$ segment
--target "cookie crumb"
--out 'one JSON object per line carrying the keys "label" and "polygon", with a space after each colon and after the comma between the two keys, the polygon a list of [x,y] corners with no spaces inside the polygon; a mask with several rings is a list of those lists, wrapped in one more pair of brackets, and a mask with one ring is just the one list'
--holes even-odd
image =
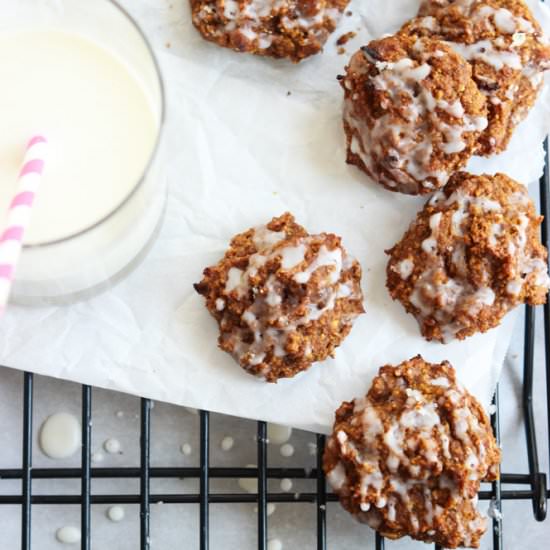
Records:
{"label": "cookie crumb", "polygon": [[356,36],[356,32],[352,31],[350,31],[342,35],[337,39],[336,43],[338,46],[342,46],[346,44],[349,40],[354,38]]}

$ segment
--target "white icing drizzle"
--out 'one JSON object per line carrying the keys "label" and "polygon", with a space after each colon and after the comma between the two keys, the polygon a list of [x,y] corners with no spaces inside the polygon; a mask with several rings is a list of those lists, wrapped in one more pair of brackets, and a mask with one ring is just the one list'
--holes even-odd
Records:
{"label": "white icing drizzle", "polygon": [[225,287],[225,292],[228,293],[232,292],[233,290],[240,289],[244,273],[243,271],[237,268],[233,267],[229,269],[228,274],[227,281]]}
{"label": "white icing drizzle", "polygon": [[421,19],[420,24],[419,22],[420,27],[433,31],[435,31],[439,26],[437,21],[435,17],[430,16],[426,16]]}
{"label": "white icing drizzle", "polygon": [[414,264],[411,259],[407,258],[399,262],[395,265],[392,265],[391,269],[400,275],[403,280],[409,279],[408,278],[412,273],[414,269]]}
{"label": "white icing drizzle", "polygon": [[[509,34],[513,34],[516,29],[516,19],[510,11],[503,8],[495,10],[493,18],[495,25],[500,31]],[[490,6],[484,6],[485,9]]]}
{"label": "white icing drizzle", "polygon": [[445,387],[449,387],[450,385],[448,378],[444,377],[438,377],[440,378],[436,378],[431,381],[431,385]]}
{"label": "white icing drizzle", "polygon": [[437,250],[437,240],[438,228],[442,217],[442,213],[436,213],[431,216],[429,220],[429,226],[431,230],[431,234],[429,237],[422,241],[421,246],[422,250],[428,255],[432,255],[436,254]]}
{"label": "white icing drizzle", "polygon": [[497,70],[501,70],[506,66],[518,70],[522,70],[522,64],[520,56],[515,52],[496,49],[490,40],[481,40],[472,44],[464,44],[453,42],[446,42],[451,47],[458,53],[468,60],[477,60],[482,61]]}
{"label": "white icing drizzle", "polygon": [[286,236],[284,232],[277,232],[269,230],[266,226],[259,226],[254,229],[252,240],[256,248],[259,252],[271,247],[284,240]]}
{"label": "white icing drizzle", "polygon": [[341,249],[329,250],[323,245],[320,249],[318,254],[312,263],[308,266],[306,270],[299,272],[294,275],[294,280],[299,283],[304,284],[309,281],[313,273],[322,267],[332,267],[329,277],[330,282],[334,283],[339,279],[342,268],[342,254]]}
{"label": "white icing drizzle", "polygon": [[528,36],[525,33],[521,32],[517,32],[513,34],[512,39],[512,45],[513,47],[517,47],[522,46]]}
{"label": "white icing drizzle", "polygon": [[517,31],[524,31],[530,33],[536,32],[533,26],[527,19],[515,15],[507,9],[503,8],[496,8],[486,5],[483,5],[474,11],[471,18],[473,22],[481,22],[488,26],[493,26],[495,30],[505,34],[513,34]]}
{"label": "white icing drizzle", "polygon": [[340,490],[346,484],[347,478],[344,466],[341,462],[338,462],[334,468],[328,473],[327,478],[331,486],[336,490]]}
{"label": "white icing drizzle", "polygon": [[286,247],[281,250],[282,260],[281,264],[283,269],[288,270],[293,268],[304,261],[305,257],[306,248],[304,244],[301,244],[295,247]]}

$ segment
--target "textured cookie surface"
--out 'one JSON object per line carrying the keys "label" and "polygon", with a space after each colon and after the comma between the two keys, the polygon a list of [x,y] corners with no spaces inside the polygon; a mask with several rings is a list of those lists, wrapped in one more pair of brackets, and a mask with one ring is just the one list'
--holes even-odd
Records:
{"label": "textured cookie surface", "polygon": [[473,153],[479,136],[487,124],[485,99],[472,80],[470,65],[442,42],[424,38],[397,35],[373,41],[354,54],[341,81],[344,92],[344,125],[347,141],[347,162],[356,165],[379,183],[392,190],[410,194],[430,193],[445,184],[452,172],[464,166]]}
{"label": "textured cookie surface", "polygon": [[333,432],[328,441],[324,457],[324,469],[329,481],[344,507],[360,521],[368,524],[388,538],[397,538],[407,535],[419,540],[437,543],[447,548],[462,546],[477,547],[486,526],[485,518],[476,510],[477,496],[480,482],[497,479],[500,453],[493,436],[488,418],[478,402],[456,381],[454,370],[449,363],[430,364],[418,356],[395,367],[387,365],[381,368],[366,397],[343,403],[337,411]]}
{"label": "textured cookie surface", "polygon": [[191,0],[192,18],[194,24],[204,38],[217,44],[237,51],[278,58],[288,58],[295,62],[317,53],[321,50],[329,35],[334,31],[349,0]]}
{"label": "textured cookie surface", "polygon": [[427,36],[443,40],[471,63],[475,82],[488,99],[488,125],[480,139],[476,154],[489,155],[504,151],[516,126],[526,115],[534,103],[542,84],[543,71],[550,68],[550,47],[540,27],[523,0],[425,0],[421,6],[419,16],[404,25],[400,32],[414,36]]}
{"label": "textured cookie surface", "polygon": [[348,255],[337,236],[332,234],[311,235],[287,213],[263,226],[251,229],[234,237],[223,259],[216,265],[205,269],[203,280],[194,287],[206,300],[206,306],[218,322],[220,330],[219,344],[221,348],[231,354],[246,371],[272,382],[284,377],[290,377],[310,367],[313,362],[325,360],[347,336],[356,317],[363,312],[361,285],[361,269],[359,263]]}
{"label": "textured cookie surface", "polygon": [[404,236],[388,253],[390,257],[387,268],[387,286],[392,298],[401,301],[407,311],[416,317],[423,335],[429,340],[448,342],[456,338],[462,339],[477,332],[483,332],[499,324],[502,318],[509,310],[522,303],[537,305],[544,304],[550,283],[547,271],[547,251],[540,242],[539,229],[542,218],[538,216],[524,186],[502,174],[477,176],[462,172],[455,174],[444,188],[433,195],[413,222]]}

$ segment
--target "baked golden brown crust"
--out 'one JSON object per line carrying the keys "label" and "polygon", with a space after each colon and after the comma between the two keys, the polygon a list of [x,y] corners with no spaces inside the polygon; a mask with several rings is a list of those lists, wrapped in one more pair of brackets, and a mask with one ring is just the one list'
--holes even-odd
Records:
{"label": "baked golden brown crust", "polygon": [[471,66],[442,42],[424,38],[397,35],[373,41],[354,54],[341,81],[344,92],[344,128],[347,140],[347,162],[356,165],[375,180],[391,190],[411,194],[428,194],[445,184],[450,174],[465,165],[475,149],[478,137],[487,124],[485,99],[471,79]]}
{"label": "baked golden brown crust", "polygon": [[295,62],[320,52],[329,35],[334,31],[349,0],[191,0],[193,24],[205,39],[236,51],[278,58],[287,58]]}
{"label": "baked golden brown crust", "polygon": [[393,539],[408,535],[418,540],[437,543],[447,548],[461,546],[478,547],[479,539],[485,530],[485,519],[476,509],[477,493],[481,481],[497,480],[500,454],[487,417],[480,404],[456,381],[454,369],[449,363],[430,364],[418,356],[395,367],[388,365],[381,368],[365,398],[343,403],[337,411],[332,435],[328,440],[324,456],[324,470],[342,505],[357,519],[368,524],[385,536]]}
{"label": "baked golden brown crust", "polygon": [[539,228],[542,218],[538,216],[525,187],[503,174],[476,176],[460,171],[452,176],[448,184],[428,201],[400,241],[388,253],[390,257],[387,268],[387,286],[392,298],[401,302],[407,311],[416,317],[425,338],[448,342],[455,338],[462,339],[477,332],[483,332],[498,325],[505,314],[520,303],[544,304],[550,283],[547,271],[547,251],[540,241]]}
{"label": "baked golden brown crust", "polygon": [[418,17],[405,24],[400,32],[412,36],[424,36],[444,40],[458,53],[466,58],[472,65],[474,79],[480,90],[486,95],[488,102],[488,126],[480,138],[477,154],[486,156],[503,151],[506,147],[518,123],[524,118],[535,101],[542,84],[542,72],[550,67],[550,46],[543,37],[541,28],[523,0],[425,0],[421,6]]}
{"label": "baked golden brown crust", "polygon": [[220,329],[219,346],[234,357],[246,371],[270,382],[276,382],[278,378],[291,377],[310,367],[313,362],[327,359],[347,336],[356,317],[363,312],[363,299],[360,285],[361,271],[359,263],[350,257],[342,246],[340,238],[332,234],[311,235],[294,221],[292,214],[287,213],[271,220],[267,225],[251,229],[234,237],[228,250],[218,264],[205,269],[202,281],[194,286],[197,292],[206,298],[206,306],[217,321]]}

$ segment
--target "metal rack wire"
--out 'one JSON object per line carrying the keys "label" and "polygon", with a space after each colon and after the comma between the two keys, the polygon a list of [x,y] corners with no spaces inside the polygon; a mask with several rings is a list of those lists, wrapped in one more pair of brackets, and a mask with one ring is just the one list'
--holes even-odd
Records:
{"label": "metal rack wire", "polygon": [[[200,467],[150,467],[151,419],[151,401],[141,398],[140,435],[140,468],[91,468],[91,453],[92,387],[82,386],[82,451],[80,468],[32,468],[33,382],[33,374],[23,373],[23,440],[21,469],[0,469],[0,479],[21,479],[21,493],[16,495],[0,495],[0,505],[21,505],[21,550],[32,550],[31,531],[33,505],[66,504],[81,506],[81,550],[90,550],[92,541],[91,507],[96,504],[140,504],[140,550],[150,550],[150,506],[160,502],[167,504],[186,503],[199,505],[200,530],[198,534],[200,550],[209,550],[209,505],[217,503],[257,503],[258,550],[267,550],[268,530],[267,504],[271,502],[298,503],[312,503],[316,508],[317,550],[327,550],[326,503],[337,500],[334,494],[328,492],[321,464],[325,441],[324,435],[317,435],[316,468],[269,468],[265,422],[257,422],[257,468],[210,467],[209,453],[210,431],[210,417],[208,412],[200,411]],[[543,521],[546,517],[546,507],[550,492],[547,486],[547,475],[540,469],[533,411],[534,343],[536,320],[533,308],[525,307],[525,319],[522,405],[523,405],[528,465],[528,473],[502,473],[499,480],[491,484],[490,490],[481,490],[478,496],[482,500],[493,500],[495,508],[500,511],[502,500],[518,500],[531,501],[536,521]],[[199,479],[199,492],[195,494],[152,494],[150,488],[151,478],[177,478],[182,477]],[[91,494],[91,478],[132,478],[140,480],[140,489],[138,494]],[[81,480],[80,495],[33,495],[32,480],[74,478]],[[257,478],[258,484],[257,494],[212,493],[208,482],[214,478]],[[298,494],[268,492],[268,479],[311,479],[316,481],[316,491]],[[550,240],[550,230],[547,218],[550,213],[550,187],[548,163],[548,142],[544,142],[547,155],[545,171],[539,182],[541,211],[545,218],[542,227],[543,241],[547,248]],[[550,419],[550,306],[547,302],[543,311],[545,341],[544,358],[545,367],[547,420]],[[492,520],[493,549],[503,549],[503,532],[498,512]],[[491,416],[493,430],[500,441],[498,386],[494,398],[495,411]],[[390,545],[378,534],[375,543],[376,550],[381,550]],[[526,485],[525,490],[505,489],[505,485]]]}

